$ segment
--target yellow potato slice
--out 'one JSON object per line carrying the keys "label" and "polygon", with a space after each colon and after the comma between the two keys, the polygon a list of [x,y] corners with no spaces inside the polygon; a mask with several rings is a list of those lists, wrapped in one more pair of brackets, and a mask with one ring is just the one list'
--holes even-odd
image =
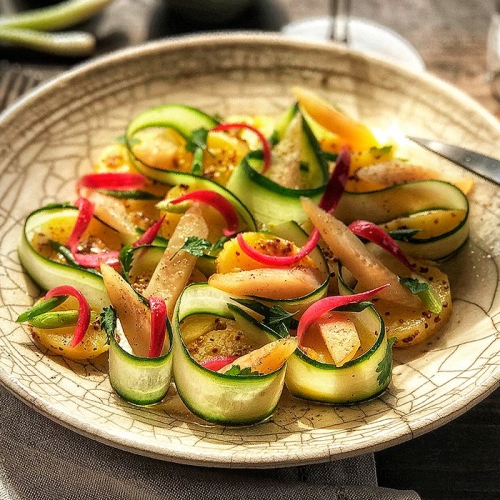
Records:
{"label": "yellow potato slice", "polygon": [[[31,335],[36,344],[45,348],[51,353],[62,356],[68,359],[75,360],[93,359],[106,352],[109,348],[107,337],[106,333],[99,327],[99,319],[97,318],[91,322],[83,339],[79,344],[74,347],[69,347],[74,335],[74,326],[69,326],[58,328],[52,328],[48,329],[30,326]],[[70,297],[51,311],[78,310],[77,302],[74,298]]]}
{"label": "yellow potato slice", "polygon": [[[218,273],[225,273],[273,267],[271,264],[265,264],[255,260],[243,252],[236,237],[227,241],[217,257],[215,264]],[[257,232],[247,232],[243,234],[244,240],[251,246],[263,254],[277,256],[288,256],[297,254],[300,249],[292,242],[275,236],[269,233]],[[314,267],[314,261],[307,255],[296,265],[304,267]]]}
{"label": "yellow potato slice", "polygon": [[285,339],[279,339],[236,359],[235,361],[219,370],[219,373],[224,373],[234,366],[237,366],[242,369],[249,368],[254,371],[264,374],[271,373],[279,369],[285,362],[288,357],[294,352],[298,345],[298,340],[294,337],[290,337]]}

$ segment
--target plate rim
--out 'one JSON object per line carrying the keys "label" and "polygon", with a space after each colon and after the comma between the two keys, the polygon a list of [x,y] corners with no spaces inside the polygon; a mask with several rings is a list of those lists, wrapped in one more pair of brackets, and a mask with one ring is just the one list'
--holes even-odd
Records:
{"label": "plate rim", "polygon": [[[47,81],[20,99],[0,115],[0,127],[15,118],[16,114],[46,93],[50,93],[56,88],[112,62],[118,62],[129,58],[133,59],[149,52],[164,51],[174,51],[181,47],[185,50],[186,44],[192,47],[198,47],[208,44],[243,44],[278,45],[288,48],[298,47],[343,54],[367,60],[404,74],[416,76],[424,82],[439,89],[471,109],[500,133],[500,122],[480,104],[467,94],[451,84],[433,75],[395,65],[375,57],[355,52],[347,48],[334,45],[328,46],[320,42],[306,41],[296,41],[280,34],[236,32],[184,35],[168,39],[148,42],[139,46],[126,48],[104,55],[83,63]],[[54,421],[82,435],[120,449],[159,459],[204,466],[269,468],[307,463],[316,463],[345,458],[385,448],[421,435],[449,422],[480,402],[500,386],[500,373],[491,375],[486,383],[479,384],[469,394],[465,405],[453,409],[440,418],[437,425],[433,422],[410,428],[410,432],[394,435],[392,439],[374,443],[371,447],[355,448],[337,455],[324,454],[311,456],[292,462],[288,460],[284,462],[274,461],[264,462],[219,462],[204,458],[187,458],[184,452],[177,454],[170,451],[168,455],[129,444],[120,443],[105,436],[87,432],[78,426],[79,420],[70,415],[65,415],[63,419],[55,410],[50,411],[50,405],[44,404],[28,390],[20,385],[16,379],[0,369],[0,382],[13,394],[32,408]]]}

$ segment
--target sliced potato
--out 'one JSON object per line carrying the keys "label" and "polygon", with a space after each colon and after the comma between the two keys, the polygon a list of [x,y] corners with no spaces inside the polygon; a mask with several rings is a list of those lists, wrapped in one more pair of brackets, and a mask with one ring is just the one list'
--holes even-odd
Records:
{"label": "sliced potato", "polygon": [[185,147],[186,140],[177,132],[171,128],[159,129],[152,128],[139,131],[134,137],[132,148],[136,157],[147,165],[161,169],[183,171],[187,172],[190,170],[192,161],[192,153],[187,151]]}
{"label": "sliced potato", "polygon": [[263,346],[245,355],[240,357],[228,365],[219,370],[219,373],[224,373],[229,370],[234,366],[238,366],[240,369],[249,368],[253,371],[263,374],[272,373],[281,367],[289,356],[294,352],[298,345],[298,340],[294,337],[290,337],[285,339],[279,339]]}
{"label": "sliced potato", "polygon": [[249,148],[246,142],[238,137],[221,131],[209,131],[207,138],[207,148],[204,153],[203,162],[203,176],[209,178],[222,185],[226,185],[232,173],[245,155],[249,152]]}
{"label": "sliced potato", "polygon": [[[100,328],[99,319],[97,318],[91,322],[82,341],[74,347],[69,347],[74,335],[74,326],[67,326],[59,328],[41,328],[33,326],[29,326],[34,342],[38,345],[43,347],[53,354],[60,355],[68,359],[77,360],[92,359],[106,352],[109,348],[107,337],[106,333]],[[70,297],[50,312],[63,311],[78,310],[78,304],[75,298]],[[93,312],[94,319],[96,316]]]}
{"label": "sliced potato", "polygon": [[[200,363],[209,359],[222,356],[242,356],[252,351],[256,346],[248,340],[235,321],[217,317],[211,317],[211,327],[208,331],[202,332],[193,340],[194,333],[186,332],[187,328],[190,324],[182,324],[183,336],[189,351],[191,357]],[[191,341],[188,344],[186,341],[187,337],[191,337]]]}
{"label": "sliced potato", "polygon": [[[225,273],[262,268],[269,268],[273,266],[262,263],[255,260],[243,252],[239,243],[235,237],[225,243],[216,260],[216,269],[218,273]],[[288,256],[297,254],[300,249],[292,242],[275,236],[269,233],[259,232],[247,232],[243,234],[244,241],[263,254],[277,256]],[[306,256],[297,265],[304,267],[314,267],[314,263],[310,257]]]}
{"label": "sliced potato", "polygon": [[414,272],[410,271],[392,256],[378,247],[370,244],[372,251],[379,256],[382,262],[401,276],[408,276],[417,277],[422,281],[426,281],[432,288],[443,309],[437,314],[430,312],[424,303],[415,308],[408,308],[377,298],[373,299],[373,304],[384,320],[388,338],[396,337],[394,347],[408,347],[423,342],[440,330],[446,325],[452,315],[452,300],[450,284],[447,275],[440,270],[433,262],[409,259],[414,268]]}
{"label": "sliced potato", "polygon": [[94,164],[94,170],[96,173],[119,172],[126,172],[124,173],[132,172],[136,173],[137,171],[135,167],[130,159],[128,149],[124,143],[116,142],[106,147],[101,153]]}

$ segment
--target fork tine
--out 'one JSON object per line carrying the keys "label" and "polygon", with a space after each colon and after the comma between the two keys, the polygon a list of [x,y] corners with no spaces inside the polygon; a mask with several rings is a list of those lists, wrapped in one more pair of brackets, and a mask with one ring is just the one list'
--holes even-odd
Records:
{"label": "fork tine", "polygon": [[10,68],[7,64],[4,70],[0,66],[0,111],[2,111],[14,103],[17,99],[40,83],[40,79],[30,73],[24,72],[20,69],[14,66]]}

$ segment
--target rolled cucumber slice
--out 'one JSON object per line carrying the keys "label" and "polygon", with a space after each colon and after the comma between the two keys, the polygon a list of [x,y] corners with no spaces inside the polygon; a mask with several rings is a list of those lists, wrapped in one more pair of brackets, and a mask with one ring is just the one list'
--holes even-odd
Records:
{"label": "rolled cucumber slice", "polygon": [[237,311],[244,319],[252,324],[252,335],[261,335],[263,345],[269,341],[271,333],[238,306],[229,295],[206,284],[196,284],[186,288],[177,303],[173,320],[174,341],[173,370],[176,387],[179,395],[184,403],[193,413],[210,422],[227,425],[246,425],[262,421],[271,415],[277,405],[283,389],[286,369],[286,364],[274,372],[264,375],[233,375],[218,373],[205,368],[196,362],[190,355],[184,340],[182,329],[182,321],[190,316],[198,314],[218,316],[231,319],[235,318],[233,311]]}
{"label": "rolled cucumber slice", "polygon": [[[261,173],[260,161],[252,158],[252,154],[246,156],[233,173],[227,185],[228,189],[241,199],[254,215],[257,221],[265,224],[270,223],[277,224],[291,220],[301,223],[307,219],[300,203],[300,197],[305,196],[318,201],[328,180],[328,168],[316,139],[304,119],[302,125],[301,156],[301,162],[307,169],[307,176],[310,182],[310,188],[304,189],[293,189],[284,187],[271,180]],[[294,115],[290,112],[286,115],[290,118]],[[280,138],[280,132],[276,135]]]}
{"label": "rolled cucumber slice", "polygon": [[[349,314],[357,329],[361,343],[362,354],[339,367],[333,364],[321,362],[311,358],[299,348],[292,355],[287,362],[286,386],[292,395],[300,398],[328,404],[352,404],[377,397],[387,389],[392,377],[392,343],[388,341],[383,320],[373,306],[369,306],[359,312],[353,312]],[[350,294],[354,292],[339,278],[339,288],[342,295]]]}
{"label": "rolled cucumber slice", "polygon": [[155,404],[163,400],[169,390],[172,374],[172,348],[173,338],[171,329],[167,327],[167,338],[165,342],[165,352],[160,357],[148,358],[135,356],[126,342],[126,338],[118,320],[116,326],[108,335],[110,343],[109,354],[109,380],[112,387],[118,395],[130,403],[142,406]]}
{"label": "rolled cucumber slice", "polygon": [[[427,216],[439,221],[430,237],[411,236],[400,242],[402,249],[414,258],[432,260],[442,260],[452,255],[465,243],[469,233],[469,204],[467,198],[460,189],[449,183],[438,180],[423,180],[396,185],[380,190],[369,192],[344,192],[334,215],[347,224],[353,221],[366,219],[381,225],[386,231],[400,227],[419,227]],[[453,217],[446,217],[450,212]],[[421,223],[417,222],[420,217]]]}
{"label": "rolled cucumber slice", "polygon": [[18,248],[18,253],[21,264],[33,280],[44,290],[48,290],[61,284],[71,285],[78,290],[85,296],[92,308],[98,311],[109,304],[109,301],[101,275],[94,271],[51,260],[43,256],[32,246],[33,235],[42,228],[52,224],[58,227],[65,226],[72,228],[78,215],[78,208],[67,205],[51,205],[32,212],[26,219]]}

